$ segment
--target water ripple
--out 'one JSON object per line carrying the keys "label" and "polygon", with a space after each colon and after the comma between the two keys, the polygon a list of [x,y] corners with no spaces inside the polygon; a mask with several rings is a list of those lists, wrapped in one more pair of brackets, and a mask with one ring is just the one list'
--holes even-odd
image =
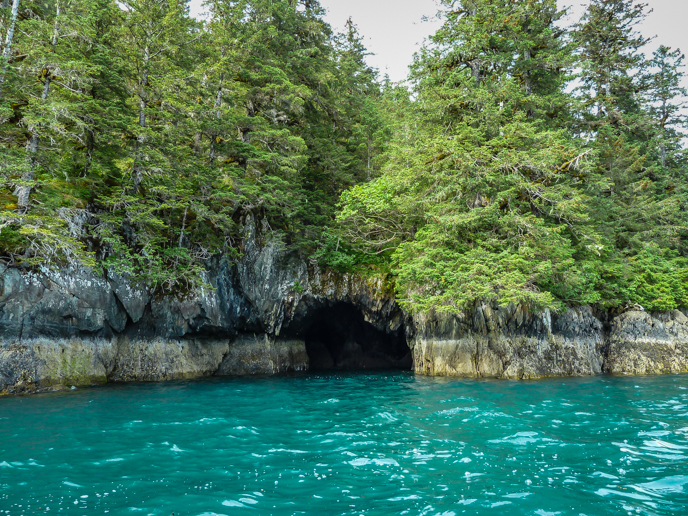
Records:
{"label": "water ripple", "polygon": [[411,515],[509,514],[546,516],[669,515],[688,514],[688,377],[559,379],[537,382],[470,381],[424,378],[403,374],[298,375],[278,378],[233,379],[130,385],[72,391],[51,395],[0,399],[0,515],[75,514],[229,516],[236,514]]}

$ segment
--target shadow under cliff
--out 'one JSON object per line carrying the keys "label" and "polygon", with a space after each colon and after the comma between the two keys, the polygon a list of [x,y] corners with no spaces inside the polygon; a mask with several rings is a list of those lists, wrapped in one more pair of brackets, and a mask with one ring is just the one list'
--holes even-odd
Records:
{"label": "shadow under cliff", "polygon": [[330,306],[323,307],[310,311],[298,325],[298,330],[294,334],[305,341],[310,370],[400,369],[412,370],[412,355],[406,340],[405,331],[403,326],[395,332],[384,332],[367,322],[360,310],[349,304],[339,303]]}

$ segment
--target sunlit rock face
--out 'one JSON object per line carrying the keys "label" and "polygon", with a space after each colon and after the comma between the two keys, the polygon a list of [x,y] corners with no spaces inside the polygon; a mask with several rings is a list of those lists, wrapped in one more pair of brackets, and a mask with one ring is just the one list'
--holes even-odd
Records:
{"label": "sunlit rock face", "polygon": [[533,313],[521,306],[502,307],[479,303],[473,310],[459,317],[447,315],[414,316],[415,334],[412,340],[414,370],[421,374],[448,376],[530,379],[552,376],[575,376],[600,374],[603,370],[604,331],[602,322],[594,317],[589,307],[572,309],[561,315],[552,314],[548,311]]}
{"label": "sunlit rock face", "polygon": [[124,381],[154,381],[217,375],[269,374],[324,369],[411,369],[418,374],[479,378],[533,379],[551,376],[676,373],[688,371],[688,317],[680,311],[650,314],[636,309],[614,315],[579,306],[563,313],[531,312],[526,307],[479,303],[460,316],[443,314],[407,314],[396,303],[393,284],[386,277],[334,273],[289,256],[249,218],[244,221],[243,257],[235,264],[219,256],[210,261],[204,281],[212,287],[194,292],[181,299],[167,292],[154,292],[114,273],[103,276],[80,269],[26,271],[0,266],[0,392],[19,393],[44,389]]}
{"label": "sunlit rock face", "polygon": [[607,340],[608,346],[605,365],[607,372],[621,374],[649,374],[678,373],[688,371],[688,317],[677,309],[669,312],[651,314],[639,311],[627,312],[615,318],[612,322]]}

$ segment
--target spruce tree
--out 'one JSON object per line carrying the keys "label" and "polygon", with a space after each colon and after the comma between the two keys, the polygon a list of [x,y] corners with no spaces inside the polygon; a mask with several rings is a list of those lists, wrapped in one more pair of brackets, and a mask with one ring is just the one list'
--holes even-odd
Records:
{"label": "spruce tree", "polygon": [[684,56],[679,49],[674,50],[661,44],[647,64],[649,69],[644,78],[648,105],[648,111],[654,126],[654,140],[653,144],[655,151],[658,155],[657,159],[662,168],[671,168],[685,166],[685,156],[681,141],[686,135],[681,131],[687,129],[688,119],[684,111],[688,94],[685,88],[680,85],[685,74],[683,70],[684,64]]}
{"label": "spruce tree", "polygon": [[650,173],[654,176],[659,203],[667,207],[667,232],[662,245],[678,250],[684,257],[688,251],[688,218],[686,214],[688,206],[688,155],[685,148],[686,129],[688,129],[688,117],[685,113],[687,92],[680,84],[685,76],[683,61],[684,57],[680,50],[660,45],[648,63],[648,69],[643,78],[646,83],[646,97],[647,107],[653,130],[653,137],[650,142],[650,160],[654,166]]}
{"label": "spruce tree", "polygon": [[515,2],[500,0],[444,1],[447,11],[445,24],[416,59],[413,72],[416,100],[412,105],[411,120],[399,135],[382,178],[345,193],[341,220],[358,240],[374,252],[394,251],[393,259],[398,265],[398,282],[405,306],[417,310],[461,311],[475,300],[499,298],[501,303],[528,302],[543,306],[556,306],[559,299],[586,301],[595,300],[580,272],[572,265],[576,246],[595,245],[597,239],[587,220],[580,178],[584,176],[584,150],[554,123],[566,110],[562,101],[568,61],[560,31],[554,25],[563,14],[552,1]]}
{"label": "spruce tree", "polygon": [[10,14],[6,19],[3,16],[3,29],[6,25],[6,33],[2,45],[2,55],[0,63],[0,101],[2,98],[2,88],[4,84],[8,65],[12,55],[12,46],[14,39],[14,34],[18,15],[20,0],[13,0],[12,2]]}
{"label": "spruce tree", "polygon": [[582,86],[579,90],[582,95],[587,134],[596,134],[609,124],[617,134],[623,133],[637,140],[643,140],[647,122],[641,109],[639,75],[635,72],[645,67],[645,57],[640,50],[650,41],[637,32],[637,26],[646,16],[647,4],[641,3],[634,4],[632,0],[592,0],[574,30],[573,35],[578,45]]}
{"label": "spruce tree", "polygon": [[[575,29],[574,36],[579,45],[583,85],[580,89],[583,110],[579,118],[584,122],[581,134],[595,156],[595,170],[601,179],[590,206],[590,213],[602,238],[601,259],[595,263],[601,278],[598,287],[604,305],[617,305],[629,300],[650,308],[675,306],[676,289],[662,284],[663,273],[654,276],[648,272],[655,269],[672,270],[676,265],[670,250],[680,232],[677,199],[661,194],[664,174],[656,159],[658,154],[654,148],[655,115],[645,102],[652,82],[648,75],[649,64],[641,50],[648,41],[637,32],[637,26],[645,16],[647,5],[626,0],[593,0]],[[642,288],[634,284],[639,278],[650,278]]]}
{"label": "spruce tree", "polygon": [[84,210],[90,194],[84,182],[88,172],[75,164],[86,141],[86,126],[91,123],[94,105],[88,92],[95,82],[98,67],[85,56],[84,49],[90,37],[83,16],[86,9],[84,3],[59,1],[29,6],[35,16],[23,18],[19,23],[21,37],[16,40],[16,47],[22,54],[22,59],[13,67],[12,98],[13,115],[2,127],[7,145],[4,149],[3,176],[15,202],[6,205],[2,218],[7,227],[5,236],[7,253],[22,253],[25,263],[62,260],[91,262],[90,257],[83,252],[82,234],[76,229],[84,219]]}

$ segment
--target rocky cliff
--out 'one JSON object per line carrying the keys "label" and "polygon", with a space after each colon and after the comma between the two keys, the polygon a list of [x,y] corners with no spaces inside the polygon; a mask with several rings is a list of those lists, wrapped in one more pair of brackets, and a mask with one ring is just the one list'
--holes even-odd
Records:
{"label": "rocky cliff", "polygon": [[395,301],[392,287],[384,278],[323,272],[313,264],[289,260],[277,243],[263,238],[251,219],[247,219],[242,260],[233,264],[219,257],[210,263],[205,280],[210,287],[184,299],[134,284],[125,277],[111,274],[104,276],[80,269],[25,271],[0,265],[0,392],[11,393],[121,381],[152,381],[213,375],[263,374],[331,367],[400,367],[431,375],[527,379],[566,375],[671,373],[688,371],[688,317],[679,311],[658,314],[630,311],[614,317],[583,306],[562,314],[532,313],[522,307],[479,304],[465,316],[404,314]]}
{"label": "rocky cliff", "polygon": [[509,306],[503,307],[480,303],[468,314],[463,316],[435,315],[414,317],[414,334],[410,340],[413,356],[414,370],[421,374],[448,376],[532,379],[553,376],[579,376],[605,373],[622,374],[654,374],[688,372],[688,317],[678,310],[652,314],[636,309],[614,316],[606,312],[596,313],[589,307],[574,308],[558,315],[548,311],[533,313],[522,307]]}
{"label": "rocky cliff", "polygon": [[[290,261],[275,242],[263,239],[251,220],[247,219],[242,260],[233,264],[219,257],[209,265],[205,280],[210,287],[181,300],[165,292],[153,292],[118,275],[103,276],[81,269],[25,271],[0,265],[0,392],[18,393],[65,386],[91,385],[111,381],[153,381],[214,375],[265,374],[309,369],[308,340],[316,347],[334,336],[343,348],[334,355],[328,352],[330,366],[397,366],[403,358],[386,352],[386,341],[404,339],[403,315],[383,279],[321,272],[318,268],[300,261]],[[334,335],[322,335],[322,317],[349,316],[352,309],[357,318]],[[373,333],[367,340],[358,327]]]}

